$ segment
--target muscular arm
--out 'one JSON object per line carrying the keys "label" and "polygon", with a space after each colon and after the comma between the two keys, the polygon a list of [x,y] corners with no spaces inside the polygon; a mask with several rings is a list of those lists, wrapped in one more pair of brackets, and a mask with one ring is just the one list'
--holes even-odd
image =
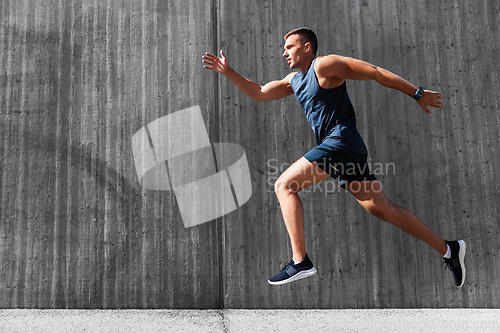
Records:
{"label": "muscular arm", "polygon": [[290,84],[291,77],[296,73],[290,73],[288,76],[281,80],[272,81],[262,86],[250,80],[243,77],[235,71],[228,65],[227,60],[222,50],[220,59],[214,55],[207,53],[203,56],[203,63],[205,63],[205,68],[213,70],[224,75],[244,93],[256,101],[263,101],[274,100],[284,98],[294,93]]}
{"label": "muscular arm", "polygon": [[[336,55],[330,55],[317,60],[317,74],[322,77],[331,77],[344,79],[361,80],[374,80],[380,84],[400,91],[412,97],[418,89],[415,86],[392,72],[360,60]],[[418,104],[428,113],[431,114],[429,107],[442,108],[442,94],[440,93],[426,90],[423,97],[418,100]]]}

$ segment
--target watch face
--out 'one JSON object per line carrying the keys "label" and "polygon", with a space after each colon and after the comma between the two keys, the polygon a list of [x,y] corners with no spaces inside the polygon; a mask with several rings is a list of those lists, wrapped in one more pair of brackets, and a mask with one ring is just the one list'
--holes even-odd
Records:
{"label": "watch face", "polygon": [[424,90],[421,88],[419,88],[415,94],[414,98],[417,99],[421,98],[424,94]]}

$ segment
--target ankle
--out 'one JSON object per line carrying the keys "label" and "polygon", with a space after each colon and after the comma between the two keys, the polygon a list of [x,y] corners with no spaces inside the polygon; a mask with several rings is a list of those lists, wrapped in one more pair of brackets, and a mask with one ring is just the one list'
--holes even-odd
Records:
{"label": "ankle", "polygon": [[447,246],[447,250],[445,254],[443,254],[443,258],[450,259],[451,257],[451,250],[448,244],[445,246]]}
{"label": "ankle", "polygon": [[304,260],[306,255],[305,254],[303,255],[294,255],[292,258],[294,262],[294,264],[296,264],[300,263]]}

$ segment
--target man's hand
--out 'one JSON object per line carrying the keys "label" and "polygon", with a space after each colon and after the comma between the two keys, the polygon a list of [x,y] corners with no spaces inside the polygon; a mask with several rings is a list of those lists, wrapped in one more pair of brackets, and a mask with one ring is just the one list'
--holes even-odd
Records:
{"label": "man's hand", "polygon": [[229,68],[230,68],[224,53],[221,49],[220,53],[222,58],[219,58],[213,54],[207,53],[201,57],[205,60],[201,61],[205,64],[204,68],[210,69],[224,75],[228,72]]}
{"label": "man's hand", "polygon": [[220,50],[221,58],[209,53],[202,56],[205,69],[206,68],[212,70],[224,75],[235,85],[249,97],[257,101],[263,101],[274,100],[284,98],[294,93],[290,85],[291,77],[296,74],[291,72],[288,76],[281,80],[272,81],[262,86],[250,80],[243,77],[230,67],[226,59],[224,52]]}
{"label": "man's hand", "polygon": [[417,102],[428,114],[432,114],[430,110],[429,111],[429,107],[434,107],[440,109],[444,108],[443,107],[443,95],[440,93],[427,90],[426,91],[425,89],[424,94],[421,98],[417,100]]}

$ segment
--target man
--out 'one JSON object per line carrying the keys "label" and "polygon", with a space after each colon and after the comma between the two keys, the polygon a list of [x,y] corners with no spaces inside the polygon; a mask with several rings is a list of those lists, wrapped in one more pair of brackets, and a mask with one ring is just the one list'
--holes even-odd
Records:
{"label": "man", "polygon": [[464,259],[466,246],[464,241],[446,241],[438,235],[408,210],[393,203],[384,195],[381,185],[367,167],[367,151],[365,145],[356,128],[354,111],[346,90],[346,79],[357,80],[374,80],[384,86],[396,89],[414,98],[422,109],[431,114],[430,107],[442,109],[442,93],[425,90],[416,87],[400,77],[388,71],[363,61],[338,55],[316,56],[318,42],[314,32],[306,28],[297,28],[285,34],[284,56],[290,68],[300,70],[291,73],[281,80],[273,81],[261,86],[241,76],[230,67],[223,51],[220,58],[207,52],[203,57],[204,67],[224,75],[243,92],[256,101],[264,101],[284,98],[294,93],[303,109],[314,132],[318,145],[290,166],[275,183],[275,191],[280,204],[284,220],[291,242],[293,257],[277,276],[269,278],[268,283],[276,285],[283,284],[314,275],[316,270],[306,253],[303,218],[303,207],[298,191],[329,177],[339,178],[343,187],[347,189],[366,210],[380,219],[394,224],[403,230],[427,243],[443,255],[446,265],[453,273],[456,285],[461,287],[465,279]]}

